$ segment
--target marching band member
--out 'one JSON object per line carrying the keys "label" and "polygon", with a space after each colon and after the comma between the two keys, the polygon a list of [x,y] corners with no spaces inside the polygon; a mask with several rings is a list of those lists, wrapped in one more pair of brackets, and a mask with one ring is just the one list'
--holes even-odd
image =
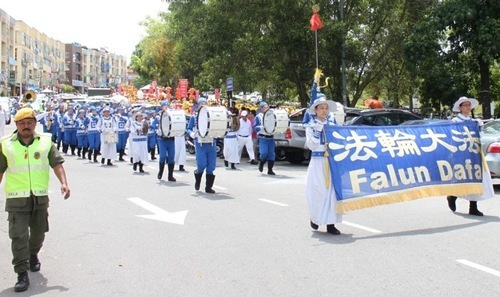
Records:
{"label": "marching band member", "polygon": [[119,155],[119,161],[126,161],[122,158],[125,154],[125,150],[129,134],[126,128],[127,120],[128,122],[128,118],[125,114],[124,116],[124,111],[123,107],[120,106],[116,108],[117,112],[116,116],[115,117],[117,124],[118,141],[117,144],[117,151]]}
{"label": "marching band member", "polygon": [[111,159],[114,159],[116,156],[116,142],[113,138],[117,128],[115,119],[110,115],[111,111],[110,107],[108,105],[102,109],[102,116],[98,125],[101,132],[101,164],[105,164],[105,159],[107,159],[107,165],[112,166]]}
{"label": "marching band member", "polygon": [[329,178],[329,166],[324,166],[328,162],[325,158],[325,133],[322,132],[325,125],[336,125],[335,116],[331,113],[336,110],[336,103],[323,97],[314,102],[309,109],[310,121],[306,128],[306,145],[311,151],[311,159],[308,167],[306,181],[306,195],[310,216],[310,225],[315,230],[319,229],[319,225],[326,225],[328,234],[339,235],[340,231],[335,227],[335,223],[340,223],[342,220],[342,216],[336,213],[336,203],[335,192],[333,184]]}
{"label": "marching band member", "polygon": [[215,139],[209,136],[205,137],[201,137],[196,129],[197,125],[196,119],[200,108],[203,106],[207,105],[207,99],[201,96],[198,100],[198,106],[196,112],[191,117],[187,128],[187,132],[194,140],[196,148],[196,156],[197,168],[194,173],[195,179],[195,190],[199,190],[202,176],[206,168],[206,183],[205,192],[208,193],[216,193],[212,188],[214,183],[215,177],[213,173],[215,169],[217,155],[216,150]]}
{"label": "marching band member", "polygon": [[[175,165],[175,137],[163,137],[161,129],[156,129],[157,133],[157,141],[159,149],[159,171],[157,177],[159,179],[161,179],[164,171],[165,164],[168,163],[168,181],[175,181],[177,180],[173,177],[173,173]],[[162,111],[166,111],[169,106],[169,102],[165,101],[161,105]],[[158,127],[160,122],[160,118],[158,116],[152,124]]]}
{"label": "marching band member", "polygon": [[[125,128],[128,133],[130,133],[132,124],[135,120],[135,115],[138,111],[138,109],[134,108],[130,110],[130,112],[127,123],[126,122]],[[133,163],[133,156],[132,158],[133,144],[132,140],[129,136],[128,141],[128,150],[130,154],[130,163],[134,164]]]}
{"label": "marching band member", "polygon": [[[482,212],[478,210],[477,203],[478,200],[484,200],[493,197],[494,191],[490,173],[489,170],[483,169],[483,195],[470,195],[460,196],[464,199],[469,200],[469,214],[476,216],[483,216]],[[479,103],[476,99],[464,97],[460,97],[454,104],[452,111],[459,113],[450,121],[455,122],[476,121],[481,129],[482,123],[481,119],[474,119],[472,116],[472,109],[476,107]],[[448,204],[449,208],[454,212],[456,211],[456,204],[457,196],[447,196]]]}
{"label": "marching band member", "polygon": [[154,112],[150,111],[146,111],[145,113],[146,115],[146,119],[145,119],[148,123],[149,130],[148,131],[147,137],[148,147],[148,151],[151,155],[151,160],[156,160],[155,154],[156,148],[156,134],[157,126],[153,125],[155,121]]}
{"label": "marching band member", "polygon": [[265,102],[261,101],[259,105],[261,112],[256,116],[253,129],[258,133],[259,143],[260,162],[259,163],[259,171],[263,173],[264,164],[268,161],[268,168],[267,175],[276,175],[272,170],[275,162],[275,143],[273,134],[266,133],[263,127],[263,116],[265,112],[269,109],[269,105]]}
{"label": "marching band member", "polygon": [[[78,157],[82,157],[84,160],[88,149],[87,129],[90,121],[88,117],[86,116],[86,112],[83,108],[78,111],[78,116],[75,122],[75,126],[77,135],[77,153]],[[82,148],[83,150],[83,155],[82,152]]]}
{"label": "marching band member", "polygon": [[101,143],[101,135],[99,125],[100,120],[101,116],[97,113],[97,109],[93,106],[89,107],[90,115],[88,116],[89,120],[87,135],[89,146],[89,151],[88,160],[91,160],[93,154],[93,161],[97,163],[98,162],[97,158],[99,150]]}
{"label": "marching band member", "polygon": [[53,105],[47,102],[46,111],[40,121],[41,125],[42,124],[44,133],[48,133],[52,135],[51,139],[54,144],[57,140],[57,136],[58,126],[55,122],[55,112],[53,109]]}
{"label": "marching band member", "polygon": [[224,138],[224,144],[223,149],[224,161],[225,167],[228,167],[231,162],[231,169],[236,169],[235,164],[238,163],[239,165],[241,154],[240,156],[239,145],[237,136],[237,132],[240,128],[240,121],[238,118],[238,116],[228,111],[228,115],[231,119],[231,123],[227,133]]}
{"label": "marching band member", "polygon": [[68,150],[68,146],[71,150],[71,154],[75,156],[75,151],[77,144],[76,129],[74,125],[76,118],[73,107],[68,107],[66,112],[62,118],[62,123],[64,130],[63,153],[67,154]]}
{"label": "marching band member", "polygon": [[57,145],[57,150],[59,150],[61,146],[61,145],[64,141],[64,127],[62,124],[62,119],[65,113],[65,107],[64,103],[59,103],[58,108],[55,112],[54,115],[54,121],[53,125],[56,127],[57,133],[56,141]]}
{"label": "marching band member", "polygon": [[253,149],[252,134],[253,130],[251,121],[247,117],[249,113],[246,109],[241,112],[241,117],[239,120],[239,128],[237,132],[238,150],[240,160],[241,156],[244,146],[246,149],[250,160],[250,164],[254,165],[259,164],[254,160],[255,154]]}
{"label": "marching band member", "polygon": [[174,163],[179,165],[179,171],[185,171],[184,167],[186,163],[186,142],[185,135],[181,135],[183,136],[176,136],[174,137],[175,145],[175,154]]}
{"label": "marching band member", "polygon": [[148,164],[148,149],[147,144],[148,122],[145,120],[143,120],[143,114],[139,112],[135,114],[135,120],[131,123],[130,128],[130,138],[133,143],[132,156],[134,161],[133,166],[133,170],[136,171],[138,166],[141,173],[145,173],[143,166]]}

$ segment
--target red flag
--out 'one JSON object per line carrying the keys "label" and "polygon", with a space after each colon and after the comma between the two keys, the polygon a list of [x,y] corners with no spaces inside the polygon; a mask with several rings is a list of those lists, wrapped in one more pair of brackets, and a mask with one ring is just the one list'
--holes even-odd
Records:
{"label": "red flag", "polygon": [[311,29],[312,31],[316,31],[320,29],[322,29],[323,25],[321,21],[318,13],[316,12],[314,12],[310,20]]}

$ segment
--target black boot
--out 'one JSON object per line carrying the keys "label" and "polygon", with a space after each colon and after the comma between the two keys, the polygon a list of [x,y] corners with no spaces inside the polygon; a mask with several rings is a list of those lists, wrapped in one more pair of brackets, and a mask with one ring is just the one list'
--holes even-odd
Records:
{"label": "black boot", "polygon": [[483,216],[483,214],[482,212],[478,210],[477,205],[477,201],[470,201],[470,205],[469,212],[470,215],[481,216]]}
{"label": "black boot", "polygon": [[176,180],[173,176],[173,175],[175,164],[168,164],[168,181],[172,181],[175,182]]}
{"label": "black boot", "polygon": [[119,161],[126,161],[123,159],[124,153],[124,149],[120,149],[122,150],[119,150]]}
{"label": "black boot", "polygon": [[14,288],[15,292],[22,292],[27,290],[29,286],[29,281],[28,274],[27,272],[23,272],[18,274],[18,278],[17,283],[16,283]]}
{"label": "black boot", "polygon": [[63,149],[62,150],[64,154],[67,154],[68,150],[69,145],[68,147],[68,145],[63,143]]}
{"label": "black boot", "polygon": [[226,168],[227,167],[229,166],[229,162],[226,160],[224,160],[224,164]]}
{"label": "black boot", "polygon": [[268,170],[267,174],[270,175],[276,175],[273,171],[274,161],[268,161]]}
{"label": "black boot", "polygon": [[130,163],[134,164],[133,163],[133,158],[131,156],[130,161]]}
{"label": "black boot", "polygon": [[319,226],[311,221],[310,220],[310,225],[312,229],[317,230],[318,230]]}
{"label": "black boot", "polygon": [[212,188],[214,183],[215,177],[215,175],[213,174],[208,174],[207,172],[206,177],[206,185],[205,192],[208,193],[215,193],[215,192]]}
{"label": "black boot", "polygon": [[265,163],[267,162],[265,161],[260,161],[259,164],[259,171],[262,172],[263,172],[263,168]]}
{"label": "black boot", "polygon": [[93,152],[93,160],[96,164],[98,162],[97,158],[98,154],[98,152],[99,151],[95,150]]}
{"label": "black boot", "polygon": [[81,154],[82,148],[78,148],[77,152],[77,156],[80,157],[81,157]]}
{"label": "black boot", "polygon": [[143,169],[143,164],[140,160],[139,165],[139,172],[141,173],[145,173],[145,171]]}
{"label": "black boot", "polygon": [[448,205],[451,211],[452,210],[454,213],[456,210],[456,203],[457,197],[455,196],[447,196]]}
{"label": "black boot", "polygon": [[203,173],[199,174],[195,169],[194,173],[195,179],[195,190],[199,190],[200,188],[201,180]]}
{"label": "black boot", "polygon": [[157,177],[160,181],[162,179],[163,171],[164,173],[165,163],[160,163],[159,166],[159,171]]}
{"label": "black boot", "polygon": [[335,226],[334,224],[331,224],[327,225],[327,232],[334,235],[340,235],[341,233]]}
{"label": "black boot", "polygon": [[138,163],[133,163],[133,170],[136,171],[137,171]]}
{"label": "black boot", "polygon": [[101,164],[104,164],[105,162],[105,158],[101,158]]}
{"label": "black boot", "polygon": [[85,159],[86,157],[86,153],[87,155],[88,148],[83,148],[82,153],[82,158]]}
{"label": "black boot", "polygon": [[184,166],[185,165],[179,165],[179,171],[185,171]]}
{"label": "black boot", "polygon": [[29,263],[30,267],[30,271],[32,272],[36,272],[40,271],[40,268],[41,264],[39,260],[37,255],[30,255]]}
{"label": "black boot", "polygon": [[91,161],[92,159],[93,150],[89,149],[88,154],[88,160]]}
{"label": "black boot", "polygon": [[75,155],[76,146],[72,145],[70,147],[71,151],[71,155]]}
{"label": "black boot", "polygon": [[108,166],[112,166],[114,164],[111,163],[111,159],[107,159],[107,164]]}
{"label": "black boot", "polygon": [[155,148],[151,149],[151,160],[156,160],[155,153],[155,149],[153,149]]}
{"label": "black boot", "polygon": [[231,163],[231,169],[236,169],[235,164],[236,163]]}

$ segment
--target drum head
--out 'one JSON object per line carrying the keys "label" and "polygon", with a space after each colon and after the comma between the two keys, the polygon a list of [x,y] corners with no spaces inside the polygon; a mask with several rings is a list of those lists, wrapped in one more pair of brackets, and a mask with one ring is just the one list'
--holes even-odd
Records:
{"label": "drum head", "polygon": [[273,110],[272,109],[268,109],[263,115],[263,127],[265,132],[269,134],[270,134],[274,133],[276,125],[276,117]]}
{"label": "drum head", "polygon": [[165,110],[161,112],[160,117],[160,123],[161,135],[164,137],[168,137],[168,136],[170,132],[170,121],[169,116],[166,110]]}
{"label": "drum head", "polygon": [[209,113],[206,107],[202,106],[199,110],[198,112],[197,119],[197,130],[200,136],[203,137],[207,136],[208,132],[210,128]]}

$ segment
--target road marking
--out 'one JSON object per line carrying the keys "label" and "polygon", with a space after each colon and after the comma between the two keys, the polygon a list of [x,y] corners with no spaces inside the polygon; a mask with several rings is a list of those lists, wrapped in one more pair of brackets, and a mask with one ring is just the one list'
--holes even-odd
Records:
{"label": "road marking", "polygon": [[367,227],[357,224],[345,221],[342,221],[341,223],[352,227],[367,231],[372,233],[379,234],[384,232],[378,230]]}
{"label": "road marking", "polygon": [[225,191],[229,190],[226,188],[214,185],[211,187],[219,190]]}
{"label": "road marking", "polygon": [[495,276],[500,277],[500,271],[489,268],[464,259],[458,259],[456,261],[464,265],[480,270],[487,273],[491,274]]}
{"label": "road marking", "polygon": [[184,221],[187,214],[188,210],[170,213],[140,198],[136,197],[131,197],[133,198],[128,198],[128,200],[145,209],[153,213],[153,215],[135,215],[139,217],[156,220],[166,222],[177,224],[184,225]]}
{"label": "road marking", "polygon": [[290,206],[286,204],[285,204],[270,200],[264,199],[258,199],[261,201],[273,204],[280,206]]}

